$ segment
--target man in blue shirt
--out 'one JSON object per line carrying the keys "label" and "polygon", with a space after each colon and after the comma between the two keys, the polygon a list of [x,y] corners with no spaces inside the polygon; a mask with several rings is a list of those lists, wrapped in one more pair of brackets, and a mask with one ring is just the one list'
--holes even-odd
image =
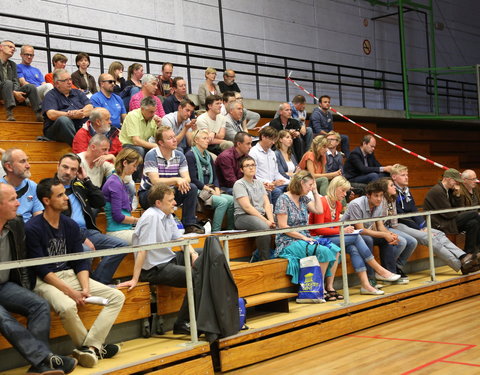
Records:
{"label": "man in blue shirt", "polygon": [[110,118],[112,126],[120,129],[124,119],[126,116],[126,110],[122,98],[114,93],[115,81],[113,77],[109,74],[100,74],[98,81],[100,91],[92,95],[90,99],[94,107],[102,107],[107,109],[110,113]]}
{"label": "man in blue shirt", "polygon": [[2,164],[6,174],[0,181],[13,186],[17,194],[17,200],[21,203],[17,210],[17,214],[22,216],[25,223],[29,221],[32,217],[42,213],[44,208],[42,204],[38,199],[36,195],[36,188],[37,184],[29,179],[31,177],[30,166],[27,155],[23,150],[16,148],[10,148],[2,155]]}
{"label": "man in blue shirt", "polygon": [[43,100],[45,96],[54,86],[50,83],[46,83],[44,80],[43,75],[39,69],[31,66],[34,56],[34,48],[29,45],[24,45],[21,47],[21,51],[20,55],[22,59],[22,63],[17,65],[17,73],[20,85],[23,86],[27,84],[32,84],[36,86],[38,94],[41,100]]}
{"label": "man in blue shirt", "polygon": [[70,73],[63,69],[57,69],[54,73],[54,89],[47,93],[43,101],[42,110],[45,119],[44,128],[44,135],[53,140],[67,143],[71,146],[76,132],[88,120],[91,111],[93,107],[90,101],[82,91],[77,89],[72,89],[72,81]]}

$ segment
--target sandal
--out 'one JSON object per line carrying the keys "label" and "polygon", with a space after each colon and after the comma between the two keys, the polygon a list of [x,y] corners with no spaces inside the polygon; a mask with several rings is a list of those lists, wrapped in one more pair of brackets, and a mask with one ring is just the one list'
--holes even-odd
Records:
{"label": "sandal", "polygon": [[324,298],[326,302],[336,301],[337,299],[337,297],[335,295],[336,292],[334,290],[333,294],[329,291],[325,291]]}
{"label": "sandal", "polygon": [[342,300],[344,299],[343,295],[340,294],[335,290],[330,291],[326,290],[326,294],[329,296],[336,298],[332,300]]}

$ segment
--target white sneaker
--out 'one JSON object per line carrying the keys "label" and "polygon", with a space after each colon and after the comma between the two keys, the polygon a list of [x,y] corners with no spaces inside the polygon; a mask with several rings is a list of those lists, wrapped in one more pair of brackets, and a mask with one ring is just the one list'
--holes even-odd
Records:
{"label": "white sneaker", "polygon": [[77,359],[80,366],[88,368],[92,368],[96,366],[98,363],[98,358],[94,351],[87,347],[82,347],[78,349],[74,349],[72,353],[73,357]]}

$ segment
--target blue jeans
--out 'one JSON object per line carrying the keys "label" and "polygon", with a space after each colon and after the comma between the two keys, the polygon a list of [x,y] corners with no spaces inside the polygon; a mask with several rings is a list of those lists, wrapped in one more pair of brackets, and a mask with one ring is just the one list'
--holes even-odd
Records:
{"label": "blue jeans", "polygon": [[[358,235],[345,235],[345,241],[346,251],[350,256],[351,261],[356,273],[357,272],[363,272],[367,270],[366,265],[367,262],[371,261],[374,257],[370,249],[365,242],[362,236]],[[338,246],[340,246],[340,236],[329,236],[325,238],[327,238],[333,243]]]}
{"label": "blue jeans", "polygon": [[[119,255],[114,255],[103,257],[95,270],[91,273],[91,278],[104,284],[110,284],[113,276],[120,263],[127,254],[117,254]],[[113,236],[106,235],[94,229],[81,229],[83,235],[91,241],[98,250],[129,246],[128,243],[121,239]]]}
{"label": "blue jeans", "polygon": [[[393,273],[397,273],[397,261],[400,255],[406,249],[407,243],[404,237],[399,237],[399,243],[396,245],[392,245],[388,244],[386,240],[382,238],[371,237],[366,235],[362,235],[363,239],[369,248],[372,249],[374,245],[378,245],[380,248],[380,255],[381,265],[389,271]],[[369,267],[367,267],[367,271],[369,278],[374,278],[374,274],[373,270]]]}
{"label": "blue jeans", "polygon": [[277,187],[270,192],[268,192],[268,195],[273,207],[275,207],[276,202],[279,197],[287,190],[288,186],[287,183],[286,185],[282,185]]}
{"label": "blue jeans", "polygon": [[368,184],[369,182],[377,180],[383,177],[389,177],[389,173],[380,172],[382,173],[371,172],[370,174],[353,177],[347,179],[351,182],[361,183]]}
{"label": "blue jeans", "polygon": [[350,154],[349,138],[347,135],[343,134],[341,134],[341,150],[344,154],[346,158],[348,158]]}
{"label": "blue jeans", "polygon": [[408,259],[412,254],[417,247],[418,241],[414,237],[409,234],[394,228],[389,228],[390,231],[405,239],[406,245],[403,251],[399,255],[397,259],[397,267],[403,271],[404,267],[407,263]]}
{"label": "blue jeans", "polygon": [[[50,307],[48,302],[31,291],[12,282],[7,282],[0,285],[0,332],[23,357],[34,366],[40,364],[51,352],[48,344],[50,328]],[[16,320],[8,311],[26,316],[28,323],[26,328]]]}
{"label": "blue jeans", "polygon": [[60,142],[68,143],[71,147],[73,140],[77,130],[73,121],[69,118],[65,116],[61,116],[55,120],[53,124],[51,124],[48,128],[44,130],[44,135],[48,138]]}

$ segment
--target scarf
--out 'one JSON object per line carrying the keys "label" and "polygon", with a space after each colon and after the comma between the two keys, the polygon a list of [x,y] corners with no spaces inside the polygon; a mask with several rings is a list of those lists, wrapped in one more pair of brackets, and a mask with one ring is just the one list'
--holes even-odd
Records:
{"label": "scarf", "polygon": [[[194,145],[191,149],[195,157],[197,170],[198,178],[201,181],[205,184],[213,184],[213,170],[211,164],[211,158],[210,154],[205,150],[203,156],[199,149]],[[209,180],[205,182],[205,174],[209,175]]]}

